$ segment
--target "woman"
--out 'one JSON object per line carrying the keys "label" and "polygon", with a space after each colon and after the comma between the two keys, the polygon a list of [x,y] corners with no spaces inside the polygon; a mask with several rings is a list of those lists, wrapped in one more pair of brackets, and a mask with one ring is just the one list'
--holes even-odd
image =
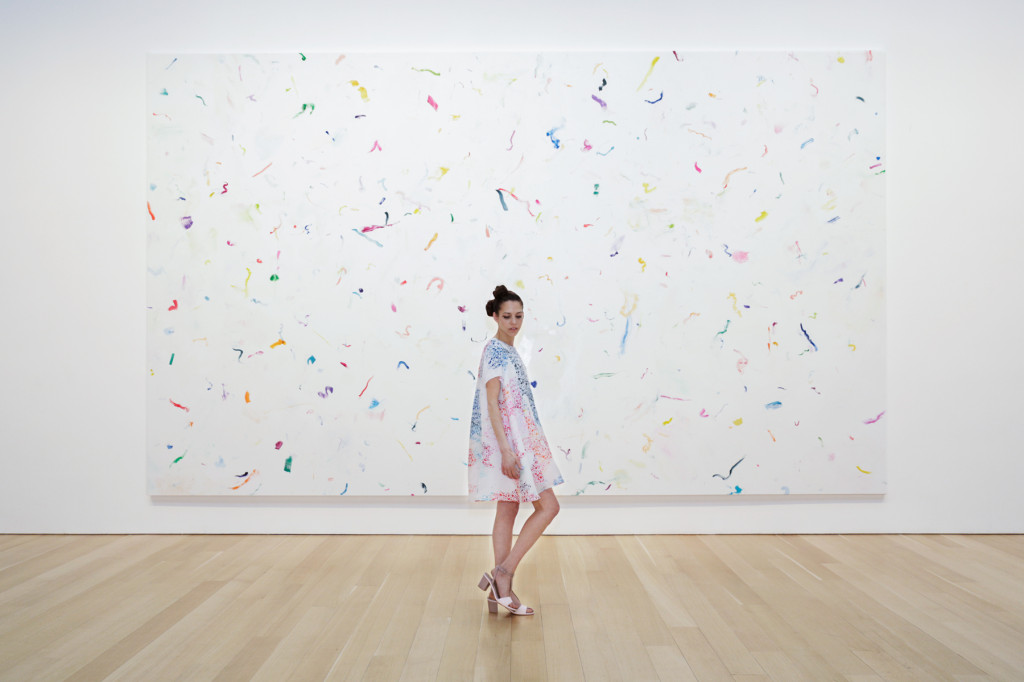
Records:
{"label": "woman", "polygon": [[[492,535],[495,560],[493,572],[484,574],[479,584],[480,589],[491,592],[488,601],[489,612],[496,613],[499,604],[515,615],[533,615],[533,609],[522,604],[512,590],[512,579],[519,562],[558,513],[559,506],[552,487],[563,482],[542,430],[525,367],[513,345],[523,323],[523,304],[520,296],[499,285],[485,308],[498,325],[497,334],[485,345],[479,368],[471,425],[468,474],[470,494],[475,501],[498,501]],[[512,542],[513,525],[521,502],[532,502],[536,511],[525,521],[513,548]]]}

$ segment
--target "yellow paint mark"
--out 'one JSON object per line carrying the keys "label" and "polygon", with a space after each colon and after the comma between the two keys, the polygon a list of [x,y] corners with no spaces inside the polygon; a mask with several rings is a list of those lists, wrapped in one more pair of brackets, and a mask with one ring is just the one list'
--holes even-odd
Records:
{"label": "yellow paint mark", "polygon": [[629,304],[629,296],[627,293],[626,300],[623,306],[620,311],[620,314],[625,317],[629,317],[636,309],[638,304],[638,295],[633,294],[633,302],[631,307],[627,311],[627,307]]}
{"label": "yellow paint mark", "polygon": [[251,392],[247,391],[245,393],[245,398],[244,398],[246,403],[250,403],[251,402],[250,393]]}
{"label": "yellow paint mark", "polygon": [[858,466],[855,467],[860,471],[865,474],[869,474],[873,473],[871,471],[867,471]]}
{"label": "yellow paint mark", "polygon": [[715,93],[710,92],[709,91],[708,96],[712,98],[717,98],[717,96]]}
{"label": "yellow paint mark", "polygon": [[641,264],[642,268],[642,272],[645,271],[647,265],[646,261],[642,258],[639,258],[637,263]]}
{"label": "yellow paint mark", "polygon": [[663,422],[663,425],[668,425],[672,422],[674,418],[669,418],[667,421]]}
{"label": "yellow paint mark", "polygon": [[424,249],[425,251],[429,249],[431,245],[435,242],[438,237],[438,233],[435,233],[428,243],[426,247]]}
{"label": "yellow paint mark", "polygon": [[768,215],[766,211],[762,211],[760,215],[756,218],[755,217],[755,222],[759,222],[763,220]]}
{"label": "yellow paint mark", "polygon": [[278,347],[276,346],[286,345],[286,343],[283,339],[279,339],[279,340],[273,343],[270,347],[273,348]]}
{"label": "yellow paint mark", "polygon": [[644,433],[643,435],[646,440],[646,444],[641,448],[645,453],[649,452],[653,443],[653,440],[648,434]]}
{"label": "yellow paint mark", "polygon": [[556,355],[556,361],[561,361],[561,359],[560,355]]}
{"label": "yellow paint mark", "polygon": [[525,283],[521,280],[517,280],[516,284],[520,289],[524,289],[526,288]]}
{"label": "yellow paint mark", "polygon": [[661,58],[656,56],[652,61],[651,65],[647,73],[639,86],[638,85],[637,92],[639,92],[643,88],[651,74],[652,74],[656,64]]}
{"label": "yellow paint mark", "polygon": [[735,293],[730,293],[727,298],[731,298],[733,302],[732,307],[739,317],[742,317],[742,310],[741,312],[737,305],[738,301]]}
{"label": "yellow paint mark", "polygon": [[836,60],[840,63],[845,63],[845,58],[841,56]]}
{"label": "yellow paint mark", "polygon": [[416,419],[418,420],[419,419],[423,412],[430,408],[430,404],[420,410],[416,415]]}
{"label": "yellow paint mark", "polygon": [[404,445],[401,441],[397,441],[409,458],[411,462],[412,460],[413,462],[413,458]]}
{"label": "yellow paint mark", "polygon": [[657,189],[657,187],[650,187],[649,183],[644,183],[642,184],[644,191],[649,194]]}
{"label": "yellow paint mark", "polygon": [[150,370],[151,376],[155,376],[155,371],[152,369]]}
{"label": "yellow paint mark", "polygon": [[211,198],[214,196],[214,192],[211,192],[209,195],[210,199]]}
{"label": "yellow paint mark", "polygon": [[852,351],[856,351],[856,345],[854,344],[848,344],[848,347],[851,348]]}
{"label": "yellow paint mark", "polygon": [[743,421],[742,417],[737,419],[732,423],[737,426],[742,425]]}
{"label": "yellow paint mark", "polygon": [[367,91],[364,86],[362,88],[357,80],[353,80],[349,82],[353,86],[358,88],[360,96],[365,103],[369,100]]}
{"label": "yellow paint mark", "polygon": [[450,168],[446,167],[440,167],[441,174],[441,178],[449,172]]}
{"label": "yellow paint mark", "polygon": [[701,313],[693,312],[686,318],[688,319],[684,320],[684,324],[694,317],[699,317]]}

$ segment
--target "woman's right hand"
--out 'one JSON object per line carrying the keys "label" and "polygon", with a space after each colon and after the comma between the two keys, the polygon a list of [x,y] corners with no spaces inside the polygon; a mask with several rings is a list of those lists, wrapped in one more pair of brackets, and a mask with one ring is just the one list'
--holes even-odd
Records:
{"label": "woman's right hand", "polygon": [[502,464],[502,473],[506,476],[513,479],[518,480],[521,470],[521,466],[518,458],[510,446],[505,445],[501,446]]}

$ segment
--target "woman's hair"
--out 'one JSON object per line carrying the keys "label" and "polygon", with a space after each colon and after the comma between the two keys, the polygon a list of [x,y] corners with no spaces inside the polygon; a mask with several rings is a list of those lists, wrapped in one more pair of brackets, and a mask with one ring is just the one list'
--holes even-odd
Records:
{"label": "woman's hair", "polygon": [[494,289],[493,294],[494,298],[486,303],[486,312],[489,317],[499,312],[502,304],[508,301],[515,301],[522,304],[522,299],[515,293],[509,290],[503,285],[499,285]]}

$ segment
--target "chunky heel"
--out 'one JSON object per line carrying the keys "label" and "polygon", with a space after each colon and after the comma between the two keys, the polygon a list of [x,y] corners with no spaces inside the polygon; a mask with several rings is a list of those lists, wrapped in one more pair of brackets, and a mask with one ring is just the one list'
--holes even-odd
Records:
{"label": "chunky heel", "polygon": [[491,588],[491,580],[489,575],[485,573],[478,584],[479,589],[485,591]]}

